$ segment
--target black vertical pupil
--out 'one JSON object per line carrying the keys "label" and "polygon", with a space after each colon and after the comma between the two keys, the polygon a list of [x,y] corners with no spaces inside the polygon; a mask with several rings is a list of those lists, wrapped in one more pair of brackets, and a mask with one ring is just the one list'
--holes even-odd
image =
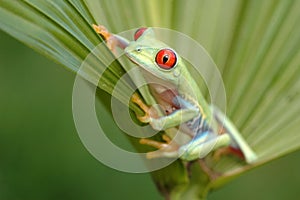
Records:
{"label": "black vertical pupil", "polygon": [[164,64],[168,61],[169,57],[168,55],[164,55],[163,58],[163,62]]}

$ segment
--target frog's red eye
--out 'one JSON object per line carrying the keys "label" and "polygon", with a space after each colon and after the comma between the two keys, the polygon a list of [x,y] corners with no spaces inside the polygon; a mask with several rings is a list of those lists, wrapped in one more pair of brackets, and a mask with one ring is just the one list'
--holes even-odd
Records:
{"label": "frog's red eye", "polygon": [[144,32],[147,28],[143,27],[142,27],[138,29],[137,29],[134,35],[134,40],[136,41]]}
{"label": "frog's red eye", "polygon": [[166,70],[171,69],[176,65],[177,59],[176,55],[174,51],[170,49],[161,49],[157,54],[155,60],[159,67]]}

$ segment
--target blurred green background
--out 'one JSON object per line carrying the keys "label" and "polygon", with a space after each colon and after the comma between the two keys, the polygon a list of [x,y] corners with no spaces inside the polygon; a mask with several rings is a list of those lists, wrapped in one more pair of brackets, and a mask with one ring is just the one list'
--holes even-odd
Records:
{"label": "blurred green background", "polygon": [[[162,199],[157,192],[149,174],[128,174],[111,169],[100,163],[90,155],[81,143],[75,129],[72,117],[72,102],[71,98],[74,74],[40,55],[9,36],[1,32],[0,37],[1,42],[0,91],[0,199],[7,200],[28,199],[32,200],[39,199],[77,200],[86,199],[90,200],[103,199]],[[300,152],[296,152],[250,172],[246,174],[209,196],[208,200],[226,199],[237,200],[241,199],[246,200],[251,199],[264,200],[269,199],[276,200],[297,198],[300,194],[299,188],[300,182]]]}

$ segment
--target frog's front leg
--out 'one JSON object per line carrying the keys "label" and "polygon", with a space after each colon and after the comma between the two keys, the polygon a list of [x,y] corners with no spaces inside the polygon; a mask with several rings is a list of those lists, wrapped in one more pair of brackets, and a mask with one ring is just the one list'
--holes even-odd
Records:
{"label": "frog's front leg", "polygon": [[230,146],[241,150],[244,156],[247,163],[252,163],[257,160],[257,156],[247,143],[234,125],[218,108],[212,106],[212,109],[214,117],[220,125],[220,126],[224,128],[227,133],[230,137],[231,138],[231,142]]}
{"label": "frog's front leg", "polygon": [[131,99],[132,101],[138,105],[145,112],[145,116],[137,116],[138,119],[142,122],[146,123],[150,123],[153,129],[158,130],[164,130],[177,126],[194,118],[198,116],[199,114],[199,110],[193,108],[189,108],[189,107],[177,110],[166,116],[158,117],[158,116],[153,108],[150,108],[142,102],[138,95],[134,94]]}
{"label": "frog's front leg", "polygon": [[145,113],[144,116],[140,116],[138,115],[136,116],[140,122],[146,123],[150,123],[151,119],[151,118],[158,117],[156,110],[153,108],[151,108],[145,104],[139,96],[135,93],[131,96],[131,101],[139,106],[144,112]]}

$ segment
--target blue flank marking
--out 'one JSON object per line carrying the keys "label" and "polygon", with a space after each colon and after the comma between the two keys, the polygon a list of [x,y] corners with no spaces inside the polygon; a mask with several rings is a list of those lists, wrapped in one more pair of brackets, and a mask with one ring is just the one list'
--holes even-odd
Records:
{"label": "blue flank marking", "polygon": [[[199,148],[200,145],[205,143],[206,142],[210,140],[209,137],[212,136],[211,131],[206,131],[199,134],[198,134],[188,143],[180,147],[179,152],[181,155],[182,153],[181,158],[188,160],[194,160],[195,155],[191,155],[196,152],[193,151],[197,148]],[[197,153],[200,154],[200,153],[201,152]],[[197,158],[197,155],[196,156]]]}
{"label": "blue flank marking", "polygon": [[191,131],[196,135],[202,134],[210,129],[205,119],[203,119],[199,109],[197,105],[192,104],[192,103],[185,99],[180,96],[177,96],[177,97],[173,99],[173,102],[177,107],[181,108],[190,109],[195,109],[199,111],[199,115],[193,119],[189,120],[191,121],[186,122],[186,124]]}
{"label": "blue flank marking", "polygon": [[189,142],[179,148],[179,155],[180,153],[182,159],[189,160],[193,160],[198,158],[201,153],[197,148],[202,148],[201,145],[203,145],[211,139],[215,137],[216,136],[213,131],[209,126],[207,122],[203,117],[200,111],[198,106],[193,104],[189,101],[183,98],[184,97],[177,96],[177,97],[173,99],[173,103],[177,106],[182,109],[195,109],[199,111],[199,115],[196,117],[190,120],[185,123],[186,125],[191,131],[195,137]]}

